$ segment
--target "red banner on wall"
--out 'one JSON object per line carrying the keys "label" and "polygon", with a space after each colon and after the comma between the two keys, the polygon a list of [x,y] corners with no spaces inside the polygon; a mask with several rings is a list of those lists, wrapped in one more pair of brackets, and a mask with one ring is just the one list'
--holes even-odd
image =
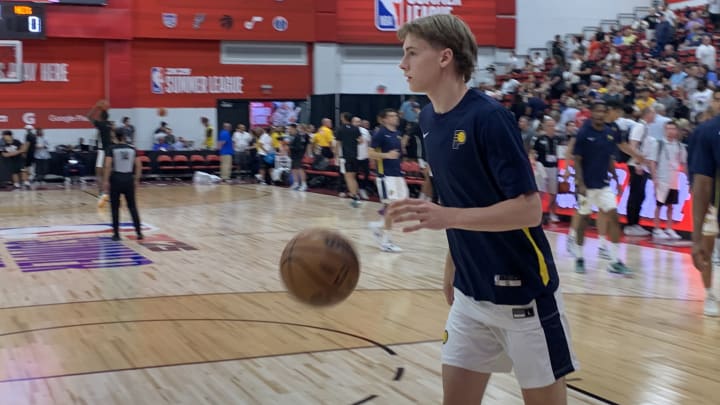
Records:
{"label": "red banner on wall", "polygon": [[405,22],[424,16],[434,14],[453,14],[459,16],[469,25],[475,36],[479,45],[492,46],[497,46],[497,13],[496,0],[342,0],[338,0],[337,19],[337,41],[348,43],[387,44],[398,44],[397,31]]}
{"label": "red banner on wall", "polygon": [[134,91],[134,106],[139,107],[214,107],[219,99],[305,99],[311,92],[311,66],[270,66],[227,64],[220,64],[220,44],[216,41],[185,41],[135,40],[132,45],[132,59]]}
{"label": "red banner on wall", "polygon": [[0,127],[19,129],[31,124],[34,128],[55,129],[93,128],[93,126],[86,117],[90,107],[87,108],[58,108],[54,109],[40,108],[10,109],[4,109],[0,108]]}
{"label": "red banner on wall", "polygon": [[77,41],[62,39],[50,39],[43,41],[23,41],[23,83],[0,83],[0,109],[24,107],[43,108],[88,108],[104,95],[105,83],[104,42],[100,40],[89,40]]}
{"label": "red banner on wall", "polygon": [[295,0],[291,1],[259,0],[244,2],[240,8],[235,0],[178,0],[170,2],[159,0],[144,0],[141,7],[137,7],[134,14],[134,36],[140,38],[197,39],[260,41],[276,41],[312,42],[315,36],[314,15],[314,0]]}

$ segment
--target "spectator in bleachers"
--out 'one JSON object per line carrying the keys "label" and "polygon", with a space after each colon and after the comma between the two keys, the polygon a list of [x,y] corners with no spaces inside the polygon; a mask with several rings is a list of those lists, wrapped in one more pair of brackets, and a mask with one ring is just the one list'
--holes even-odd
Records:
{"label": "spectator in bleachers", "polygon": [[709,35],[704,35],[702,38],[702,44],[696,48],[695,55],[699,64],[707,66],[709,70],[714,72],[716,69],[716,62],[717,58],[716,49],[712,42],[712,37]]}
{"label": "spectator in bleachers", "polygon": [[545,59],[541,56],[540,52],[535,52],[532,57],[531,62],[532,71],[536,73],[537,73],[541,72],[545,70]]}
{"label": "spectator in bleachers", "polygon": [[673,66],[673,73],[670,78],[670,84],[673,90],[681,88],[683,84],[688,76],[688,72],[685,72],[685,68],[682,63],[678,63]]}
{"label": "spectator in bleachers", "polygon": [[552,44],[552,53],[551,55],[553,59],[557,60],[560,65],[565,66],[565,53],[564,44],[562,40],[560,35],[556,35],[554,40]]}
{"label": "spectator in bleachers", "polygon": [[635,102],[635,106],[640,110],[651,107],[655,104],[656,100],[650,96],[651,92],[650,88],[645,87],[640,90]]}
{"label": "spectator in bleachers", "polygon": [[664,104],[657,102],[651,107],[656,111],[656,116],[653,122],[648,125],[648,135],[651,136],[657,140],[663,139],[665,135],[665,125],[672,120],[672,119],[665,115],[667,114]]}
{"label": "spectator in bleachers", "polygon": [[405,101],[404,101],[400,107],[400,113],[402,113],[402,117],[408,122],[416,123],[418,119],[418,115],[417,110],[419,108],[419,104],[417,101],[415,96],[411,96]]}
{"label": "spectator in bleachers", "polygon": [[521,134],[522,139],[526,152],[528,152],[531,150],[537,135],[534,129],[532,128],[529,117],[523,116],[519,119],[518,123]]}
{"label": "spectator in bleachers", "polygon": [[656,31],[655,35],[656,43],[656,48],[652,49],[653,54],[655,57],[659,57],[662,51],[665,49],[666,45],[670,44],[673,40],[674,31],[670,23],[664,15],[665,14],[660,14],[659,21]]}
{"label": "spectator in bleachers", "polygon": [[720,24],[720,0],[708,0],[708,12],[710,21],[713,25],[716,32],[718,31],[718,27]]}
{"label": "spectator in bleachers", "polygon": [[704,77],[697,80],[697,90],[690,96],[689,100],[691,112],[691,119],[695,119],[700,114],[704,113],[709,109],[712,98],[713,91],[707,87],[707,81]]}
{"label": "spectator in bleachers", "polygon": [[580,45],[578,38],[572,34],[566,42],[565,47],[565,60],[568,61],[573,60],[575,52],[579,49]]}
{"label": "spectator in bleachers", "polygon": [[552,68],[550,72],[550,99],[555,100],[560,99],[563,94],[567,90],[566,86],[566,82],[564,78],[564,64],[560,57],[556,56],[551,60]]}
{"label": "spectator in bleachers", "polygon": [[637,40],[637,36],[634,31],[630,28],[626,28],[624,31],[623,38],[623,45],[627,46],[631,46],[634,45]]}
{"label": "spectator in bleachers", "polygon": [[675,114],[678,103],[678,100],[671,95],[672,88],[666,85],[658,89],[656,93],[657,97],[657,102],[665,106],[666,116],[671,117],[675,117]]}
{"label": "spectator in bleachers", "polygon": [[514,73],[502,84],[501,91],[502,95],[508,95],[516,93],[521,84],[516,78],[518,76]]}

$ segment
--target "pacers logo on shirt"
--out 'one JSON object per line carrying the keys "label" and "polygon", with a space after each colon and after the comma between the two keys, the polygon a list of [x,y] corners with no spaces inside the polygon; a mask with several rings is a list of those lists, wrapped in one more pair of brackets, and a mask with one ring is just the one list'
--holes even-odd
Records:
{"label": "pacers logo on shirt", "polygon": [[456,130],[454,134],[452,149],[459,149],[460,146],[465,144],[466,140],[466,135],[465,131],[461,130]]}
{"label": "pacers logo on shirt", "polygon": [[448,331],[446,330],[444,330],[442,341],[443,344],[446,344],[448,340]]}

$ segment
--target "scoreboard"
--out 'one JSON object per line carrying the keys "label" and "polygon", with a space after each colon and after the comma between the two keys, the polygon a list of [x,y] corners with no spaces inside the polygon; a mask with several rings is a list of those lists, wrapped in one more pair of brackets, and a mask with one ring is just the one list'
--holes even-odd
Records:
{"label": "scoreboard", "polygon": [[23,39],[45,39],[46,35],[45,24],[46,20],[45,5],[41,3],[21,2],[3,2],[0,2],[0,40]]}

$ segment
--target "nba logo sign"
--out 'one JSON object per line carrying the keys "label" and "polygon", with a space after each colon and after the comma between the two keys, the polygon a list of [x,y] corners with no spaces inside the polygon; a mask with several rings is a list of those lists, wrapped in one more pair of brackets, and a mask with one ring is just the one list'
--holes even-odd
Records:
{"label": "nba logo sign", "polygon": [[163,68],[159,67],[151,67],[151,90],[153,94],[163,94],[164,72]]}
{"label": "nba logo sign", "polygon": [[404,21],[403,15],[403,10],[404,0],[375,0],[375,24],[377,29],[381,31],[396,31],[400,28]]}
{"label": "nba logo sign", "polygon": [[272,24],[273,28],[277,31],[282,32],[287,30],[289,25],[288,20],[284,17],[280,16],[276,16],[272,21]]}

